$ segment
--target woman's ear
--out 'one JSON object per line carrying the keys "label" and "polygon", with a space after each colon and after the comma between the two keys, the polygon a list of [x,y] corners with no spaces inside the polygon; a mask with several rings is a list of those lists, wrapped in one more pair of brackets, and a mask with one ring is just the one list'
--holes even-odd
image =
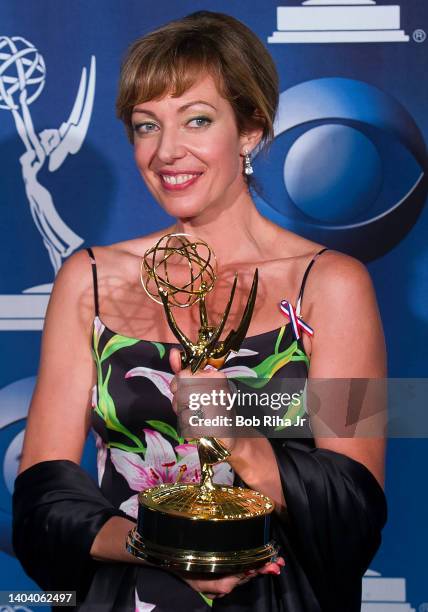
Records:
{"label": "woman's ear", "polygon": [[240,143],[241,144],[240,151],[241,155],[244,156],[246,152],[251,153],[255,150],[260,143],[262,139],[263,135],[263,130],[260,126],[260,128],[256,128],[246,131],[241,134]]}

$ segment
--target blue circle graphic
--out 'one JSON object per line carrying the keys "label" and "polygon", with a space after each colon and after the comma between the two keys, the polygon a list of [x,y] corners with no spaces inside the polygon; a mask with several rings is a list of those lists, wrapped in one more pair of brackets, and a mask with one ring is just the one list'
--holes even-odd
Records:
{"label": "blue circle graphic", "polygon": [[295,205],[308,216],[322,222],[336,224],[350,222],[368,210],[379,194],[382,183],[382,163],[376,147],[368,137],[352,127],[335,124],[325,124],[308,130],[294,141],[288,152],[284,166],[284,178],[285,186]]}
{"label": "blue circle graphic", "polygon": [[428,190],[428,159],[426,145],[421,131],[408,111],[398,100],[384,91],[365,82],[342,78],[322,78],[301,83],[281,93],[274,129],[275,136],[269,155],[257,155],[255,159],[255,172],[260,190],[253,195],[260,212],[278,224],[305,237],[347,253],[367,262],[382,256],[396,246],[413,227],[425,203]]}

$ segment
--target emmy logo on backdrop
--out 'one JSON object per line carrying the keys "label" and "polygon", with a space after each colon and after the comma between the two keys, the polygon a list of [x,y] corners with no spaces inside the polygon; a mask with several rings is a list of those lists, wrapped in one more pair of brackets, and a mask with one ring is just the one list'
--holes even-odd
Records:
{"label": "emmy logo on backdrop", "polygon": [[[88,76],[85,66],[82,70],[79,87],[72,110],[67,120],[57,129],[45,129],[38,133],[34,127],[29,107],[40,95],[44,87],[46,72],[44,59],[34,45],[23,38],[1,36],[0,41],[0,108],[11,113],[19,136],[25,149],[20,158],[25,189],[34,223],[41,237],[56,275],[64,260],[84,242],[61,218],[55,207],[52,196],[46,187],[39,182],[38,174],[47,163],[48,171],[53,172],[60,168],[68,155],[79,151],[85,138],[91,117],[95,90],[95,56],[92,57]],[[42,329],[44,314],[52,286],[48,283],[27,289],[20,295],[0,295],[0,330],[35,330]]]}
{"label": "emmy logo on backdrop", "polygon": [[377,6],[375,0],[305,0],[301,6],[277,7],[277,29],[268,39],[268,43],[357,43],[380,42],[405,42],[410,39],[400,27],[400,5]]}

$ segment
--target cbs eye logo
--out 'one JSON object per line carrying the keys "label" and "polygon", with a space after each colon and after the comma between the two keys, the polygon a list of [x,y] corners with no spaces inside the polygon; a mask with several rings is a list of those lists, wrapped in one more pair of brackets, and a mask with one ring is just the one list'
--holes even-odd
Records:
{"label": "cbs eye logo", "polygon": [[414,225],[423,207],[428,191],[427,169],[428,163],[426,147],[421,131],[405,108],[393,97],[377,88],[364,82],[341,78],[323,78],[302,83],[287,90],[281,94],[275,125],[275,138],[268,155],[259,154],[255,160],[256,175],[261,188],[255,198],[261,211],[277,223],[310,239],[318,241],[367,261],[379,258],[401,241]]}
{"label": "cbs eye logo", "polygon": [[11,539],[12,505],[12,495],[21,455],[27,413],[35,383],[35,377],[30,377],[13,382],[0,390],[0,404],[2,408],[0,414],[0,538],[0,551],[13,556]]}

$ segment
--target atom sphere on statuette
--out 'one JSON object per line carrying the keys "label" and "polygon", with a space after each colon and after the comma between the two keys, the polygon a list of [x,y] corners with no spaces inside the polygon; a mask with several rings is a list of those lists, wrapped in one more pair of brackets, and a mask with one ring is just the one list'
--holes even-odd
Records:
{"label": "atom sphere on statuette", "polygon": [[213,288],[216,278],[216,260],[212,249],[201,239],[182,233],[163,235],[155,245],[146,251],[141,264],[141,282],[148,295],[155,301],[161,304],[160,294],[167,296],[170,306],[186,307],[190,306],[202,298]]}
{"label": "atom sphere on statuette", "polygon": [[43,88],[45,81],[46,69],[43,57],[32,43],[21,37],[17,36],[12,37],[0,36],[0,109],[15,110],[20,107],[19,98],[21,92],[27,91],[26,105],[30,104],[37,99]]}

